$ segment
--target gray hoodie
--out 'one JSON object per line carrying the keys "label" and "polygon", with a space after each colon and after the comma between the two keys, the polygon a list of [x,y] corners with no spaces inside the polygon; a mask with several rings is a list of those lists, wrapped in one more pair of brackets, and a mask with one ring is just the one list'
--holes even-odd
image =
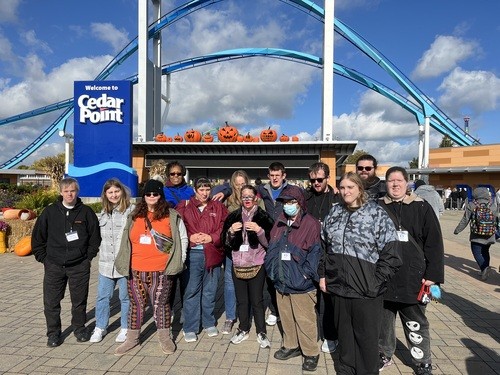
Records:
{"label": "gray hoodie", "polygon": [[429,203],[432,207],[438,219],[442,213],[443,214],[444,210],[444,206],[443,201],[441,197],[437,191],[436,191],[434,186],[425,184],[420,186],[413,192],[418,196]]}

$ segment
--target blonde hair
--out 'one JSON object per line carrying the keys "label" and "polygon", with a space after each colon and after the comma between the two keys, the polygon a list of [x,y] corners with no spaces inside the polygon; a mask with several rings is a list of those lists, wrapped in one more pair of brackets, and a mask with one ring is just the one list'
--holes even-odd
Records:
{"label": "blonde hair", "polygon": [[[352,182],[358,186],[360,193],[359,197],[355,199],[358,206],[360,207],[366,203],[367,203],[369,199],[368,195],[365,191],[363,181],[357,173],[353,172],[346,172],[340,179],[339,183],[346,179]],[[341,193],[340,196],[343,204],[345,205],[345,203],[343,199]]]}
{"label": "blonde hair", "polygon": [[241,206],[242,202],[241,197],[241,189],[237,186],[236,185],[236,179],[239,177],[243,177],[245,181],[244,185],[248,185],[249,183],[249,177],[247,173],[243,170],[236,170],[232,175],[230,180],[230,184],[232,191],[232,193],[227,199],[228,206]]}
{"label": "blonde hair", "polygon": [[123,213],[130,205],[130,195],[131,197],[130,189],[122,183],[122,182],[115,178],[111,178],[105,182],[102,192],[101,197],[102,207],[104,212],[108,214],[112,213],[112,212],[115,207],[109,200],[106,195],[106,191],[111,187],[115,187],[121,190],[122,194],[119,202],[117,206],[118,211]]}

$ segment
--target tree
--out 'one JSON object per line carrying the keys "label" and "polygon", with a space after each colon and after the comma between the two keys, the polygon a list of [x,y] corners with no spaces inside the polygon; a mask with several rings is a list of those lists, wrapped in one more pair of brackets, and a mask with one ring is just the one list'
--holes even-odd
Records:
{"label": "tree", "polygon": [[348,157],[346,159],[344,162],[344,164],[355,164],[358,159],[360,156],[368,154],[369,153],[363,150],[358,150],[356,151]]}
{"label": "tree", "polygon": [[166,167],[167,169],[167,164],[164,159],[160,159],[158,160],[153,162],[150,168],[149,173],[149,179],[154,178],[158,176],[160,176],[163,180],[165,183],[167,180],[167,172]]}
{"label": "tree", "polygon": [[16,168],[22,170],[29,170],[30,168],[30,166],[24,165],[20,165]]}
{"label": "tree", "polygon": [[452,147],[455,145],[453,141],[451,140],[449,136],[445,135],[444,135],[439,146],[439,148]]}
{"label": "tree", "polygon": [[414,157],[409,163],[409,168],[411,169],[415,169],[419,168],[418,159],[418,157]]}
{"label": "tree", "polygon": [[46,173],[50,177],[51,181],[51,188],[54,190],[58,190],[59,181],[63,179],[65,171],[65,153],[61,153],[55,156],[51,156],[42,158],[34,162],[31,167],[32,169]]}

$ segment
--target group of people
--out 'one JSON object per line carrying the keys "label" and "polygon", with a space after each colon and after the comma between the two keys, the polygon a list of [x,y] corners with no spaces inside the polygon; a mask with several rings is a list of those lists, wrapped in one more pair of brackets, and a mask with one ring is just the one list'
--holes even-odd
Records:
{"label": "group of people", "polygon": [[[363,155],[356,162],[356,171],[342,175],[338,188],[330,181],[329,165],[318,161],[308,169],[310,188],[304,189],[287,183],[285,166],[277,161],[268,167],[268,182],[253,186],[244,170],[235,171],[229,184],[215,189],[206,177],[195,178],[192,187],[185,182],[186,169],[177,162],[168,163],[165,184],[156,179],[147,180],[142,191],[142,199],[135,205],[131,204],[128,188],[114,178],[105,183],[101,196],[103,209],[98,218],[78,197],[78,182],[70,177],[60,181],[60,200],[45,209],[37,221],[32,235],[32,248],[36,259],[44,264],[44,311],[47,323],[48,347],[56,347],[62,343],[60,304],[68,283],[73,307],[71,324],[77,341],[100,342],[107,333],[110,315],[110,301],[117,284],[121,307],[121,327],[116,338],[116,355],[126,354],[138,345],[146,307],[151,304],[161,350],[166,354],[174,353],[176,346],[171,334],[172,306],[177,284],[181,294],[183,337],[186,342],[196,342],[202,329],[209,338],[220,334],[214,312],[218,282],[224,269],[224,295],[226,314],[221,333],[231,335],[230,342],[236,345],[249,338],[252,320],[260,348],[271,347],[265,326],[282,323],[282,345],[273,355],[281,361],[302,355],[304,371],[316,371],[320,352],[339,351],[339,360],[334,362],[338,374],[376,374],[391,364],[396,347],[395,318],[399,314],[417,374],[432,374],[429,324],[425,314],[426,303],[417,299],[422,290],[444,282],[444,249],[439,221],[429,203],[407,190],[408,175],[402,167],[390,167],[383,181],[376,176],[377,162],[372,155]],[[99,253],[99,275],[96,306],[96,325],[91,335],[85,326],[91,260]]]}

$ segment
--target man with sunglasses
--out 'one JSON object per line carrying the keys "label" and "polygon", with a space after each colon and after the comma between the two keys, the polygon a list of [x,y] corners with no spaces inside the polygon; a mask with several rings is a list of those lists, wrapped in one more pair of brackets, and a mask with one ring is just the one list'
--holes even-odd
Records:
{"label": "man with sunglasses", "polygon": [[357,159],[356,166],[356,172],[364,182],[364,187],[366,192],[371,200],[377,200],[385,195],[386,191],[385,183],[376,176],[377,161],[372,155],[368,154],[364,154]]}
{"label": "man with sunglasses", "polygon": [[[334,204],[339,202],[339,198],[337,190],[329,185],[330,170],[328,165],[322,162],[318,162],[311,165],[308,171],[310,186],[305,193],[306,199],[307,211],[321,223],[327,215]],[[320,349],[326,353],[332,353],[336,350],[338,342],[338,336],[333,324],[330,322],[333,317],[333,306],[330,298],[324,298],[318,285],[316,309],[319,315],[318,324],[320,338],[324,341]]]}

